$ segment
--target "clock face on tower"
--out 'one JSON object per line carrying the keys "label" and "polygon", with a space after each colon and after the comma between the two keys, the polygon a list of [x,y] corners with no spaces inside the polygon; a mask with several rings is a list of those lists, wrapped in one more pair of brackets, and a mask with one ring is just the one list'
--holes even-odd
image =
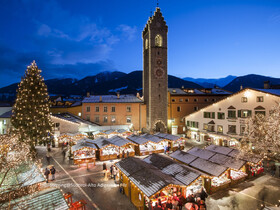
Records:
{"label": "clock face on tower", "polygon": [[156,68],[155,70],[155,74],[156,78],[163,78],[163,73],[164,75],[163,69],[159,68]]}

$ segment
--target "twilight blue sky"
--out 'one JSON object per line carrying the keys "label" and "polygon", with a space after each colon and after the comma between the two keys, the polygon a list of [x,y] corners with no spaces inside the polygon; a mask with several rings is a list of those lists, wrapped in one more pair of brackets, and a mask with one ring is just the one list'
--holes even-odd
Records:
{"label": "twilight blue sky", "polygon": [[[78,79],[104,71],[111,71],[115,70],[129,72],[142,69],[142,43],[141,32],[156,4],[156,0],[43,0],[1,0],[0,7],[0,87],[19,81],[27,66],[35,59],[45,78],[65,78],[70,77]],[[160,0],[159,4],[169,28],[168,39],[168,73],[180,77],[193,77],[214,78],[226,76],[230,74],[238,76],[253,73],[276,77],[280,77],[280,0]]]}

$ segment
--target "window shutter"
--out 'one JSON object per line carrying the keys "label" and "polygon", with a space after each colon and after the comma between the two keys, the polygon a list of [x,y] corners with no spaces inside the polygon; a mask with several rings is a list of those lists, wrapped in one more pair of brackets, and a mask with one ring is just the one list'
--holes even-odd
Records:
{"label": "window shutter", "polygon": [[241,110],[238,110],[238,116],[240,119],[241,115]]}
{"label": "window shutter", "polygon": [[252,111],[250,110],[248,110],[248,117],[252,116]]}
{"label": "window shutter", "polygon": [[212,119],[215,119],[215,112],[212,112]]}

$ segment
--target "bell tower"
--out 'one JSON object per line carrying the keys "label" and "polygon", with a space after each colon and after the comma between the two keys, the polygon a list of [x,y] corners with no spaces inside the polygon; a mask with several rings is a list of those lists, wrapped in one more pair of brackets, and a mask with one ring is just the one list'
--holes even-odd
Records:
{"label": "bell tower", "polygon": [[143,43],[143,88],[144,102],[146,105],[146,111],[147,127],[148,131],[152,132],[167,132],[167,109],[168,103],[167,99],[168,85],[167,62],[167,36],[168,28],[159,7],[157,7],[152,17],[150,17],[142,33]]}

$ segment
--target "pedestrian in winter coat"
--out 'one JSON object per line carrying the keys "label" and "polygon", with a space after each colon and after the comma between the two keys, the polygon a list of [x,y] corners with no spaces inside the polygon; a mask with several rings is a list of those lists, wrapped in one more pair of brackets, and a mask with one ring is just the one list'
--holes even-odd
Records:
{"label": "pedestrian in winter coat", "polygon": [[50,152],[51,151],[47,150],[46,157],[48,165],[50,164],[50,159],[51,157]]}
{"label": "pedestrian in winter coat", "polygon": [[112,179],[113,175],[113,165],[111,165],[110,170],[110,176]]}
{"label": "pedestrian in winter coat", "polygon": [[113,172],[114,180],[116,180],[117,170],[115,166],[113,168]]}
{"label": "pedestrian in winter coat", "polygon": [[105,173],[107,169],[106,164],[104,161],[103,166],[104,175],[105,177]]}
{"label": "pedestrian in winter coat", "polygon": [[63,157],[63,163],[65,161],[66,151],[66,149],[63,149],[62,153]]}
{"label": "pedestrian in winter coat", "polygon": [[129,157],[129,151],[127,149],[127,157]]}
{"label": "pedestrian in winter coat", "polygon": [[44,174],[46,178],[47,181],[45,182],[48,183],[49,177],[50,172],[48,168],[46,168]]}
{"label": "pedestrian in winter coat", "polygon": [[52,180],[55,180],[55,176],[56,170],[53,165],[52,168],[51,167],[50,171],[52,175]]}
{"label": "pedestrian in winter coat", "polygon": [[271,175],[274,176],[275,176],[276,171],[276,167],[274,163],[271,167]]}

